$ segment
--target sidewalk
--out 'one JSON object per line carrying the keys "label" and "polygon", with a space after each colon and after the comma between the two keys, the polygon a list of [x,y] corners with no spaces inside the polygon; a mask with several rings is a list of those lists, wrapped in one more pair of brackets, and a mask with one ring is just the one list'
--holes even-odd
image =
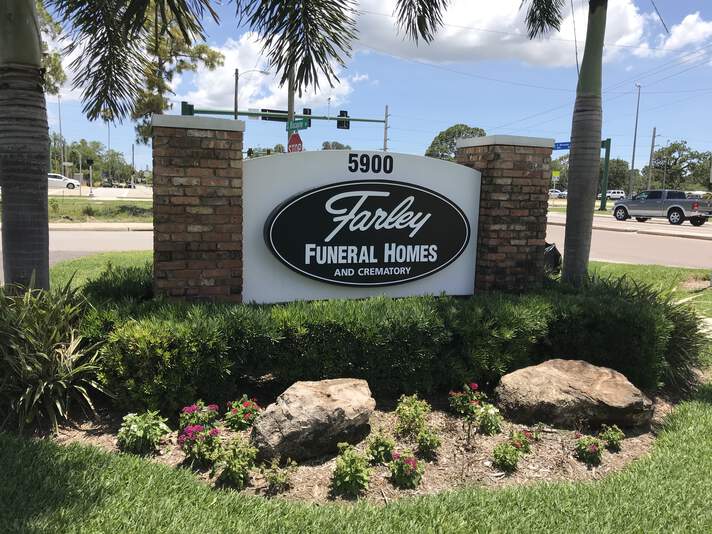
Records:
{"label": "sidewalk", "polygon": [[[640,223],[630,220],[622,222],[616,220],[612,218],[594,217],[593,222],[593,229],[629,233],[637,233],[643,235],[663,236],[712,241],[712,222],[700,227],[693,227],[688,224],[677,226],[670,225],[666,220],[651,220],[644,223]],[[566,214],[553,212],[548,214],[547,225],[561,226],[565,226]]]}
{"label": "sidewalk", "polygon": [[148,232],[153,231],[153,223],[137,223],[123,222],[117,223],[96,222],[92,223],[49,223],[49,231],[119,231]]}

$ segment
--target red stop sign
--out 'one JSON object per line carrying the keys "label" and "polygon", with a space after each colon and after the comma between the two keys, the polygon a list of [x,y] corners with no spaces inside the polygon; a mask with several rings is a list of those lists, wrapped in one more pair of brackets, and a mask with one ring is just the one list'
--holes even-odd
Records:
{"label": "red stop sign", "polygon": [[289,138],[288,143],[288,152],[299,152],[303,151],[303,145],[302,140],[298,132],[294,132]]}

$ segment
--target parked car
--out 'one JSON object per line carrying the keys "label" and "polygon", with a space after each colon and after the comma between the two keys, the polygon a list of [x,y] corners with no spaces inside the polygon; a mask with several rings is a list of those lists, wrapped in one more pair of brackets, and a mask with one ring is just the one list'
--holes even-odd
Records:
{"label": "parked car", "polygon": [[558,198],[563,199],[567,199],[567,192],[566,190],[559,192]]}
{"label": "parked car", "polygon": [[[608,190],[606,193],[606,198],[610,200],[616,200],[623,199],[627,196],[626,195],[625,191],[621,190]],[[598,199],[601,199],[601,194],[600,192],[597,196]]]}
{"label": "parked car", "polygon": [[60,175],[62,174],[48,173],[48,188],[66,188],[71,190],[76,188],[80,186],[80,182],[77,180]]}
{"label": "parked car", "polygon": [[652,218],[667,218],[670,224],[677,225],[681,224],[688,219],[693,226],[700,226],[709,220],[712,215],[712,201],[700,199],[688,199],[684,191],[672,190],[651,190],[642,192],[629,199],[623,199],[614,203],[613,214],[617,220],[622,221],[633,217],[640,222],[644,222]]}
{"label": "parked car", "polygon": [[561,193],[561,191],[557,189],[550,189],[549,192],[549,197],[552,198],[559,198],[559,196]]}

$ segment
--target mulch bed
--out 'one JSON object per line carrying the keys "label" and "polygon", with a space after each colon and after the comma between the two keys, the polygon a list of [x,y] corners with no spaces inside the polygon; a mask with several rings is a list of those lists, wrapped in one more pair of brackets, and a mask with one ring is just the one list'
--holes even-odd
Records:
{"label": "mulch bed", "polygon": [[[414,490],[400,490],[390,482],[388,469],[384,466],[373,467],[368,491],[361,498],[374,503],[385,503],[407,496],[432,494],[466,486],[489,487],[494,488],[539,482],[596,480],[620,469],[648,453],[654,441],[654,433],[650,429],[638,430],[626,429],[626,437],[618,454],[604,451],[601,465],[590,468],[575,458],[573,452],[576,437],[574,431],[545,427],[541,433],[541,440],[533,443],[531,452],[520,459],[517,471],[507,475],[492,465],[492,451],[497,444],[507,441],[511,432],[532,428],[507,422],[501,434],[494,436],[475,435],[468,446],[462,419],[446,411],[435,410],[430,414],[428,424],[442,437],[442,446],[436,459],[426,461],[425,473],[419,487]],[[278,498],[318,503],[343,499],[331,495],[329,490],[330,478],[335,466],[335,455],[301,463],[292,479],[291,488]],[[84,421],[61,427],[55,439],[61,444],[78,443],[97,446],[107,451],[118,453],[116,434],[121,420],[107,415],[98,421]],[[151,461],[175,467],[190,468],[184,464],[185,457],[177,444],[177,432],[172,432],[162,442],[159,453],[147,458]],[[372,428],[392,435],[397,420],[390,406],[379,407],[370,418]],[[246,494],[266,495],[266,483],[258,469],[253,469],[249,486],[242,491]],[[671,403],[657,398],[654,425],[671,409]],[[415,444],[396,438],[398,451],[407,448],[415,451]],[[208,471],[196,471],[196,476],[208,484],[214,483]],[[358,450],[365,451],[365,441],[355,446]],[[238,433],[224,432],[224,438],[229,439]],[[249,438],[249,431],[239,433]]]}

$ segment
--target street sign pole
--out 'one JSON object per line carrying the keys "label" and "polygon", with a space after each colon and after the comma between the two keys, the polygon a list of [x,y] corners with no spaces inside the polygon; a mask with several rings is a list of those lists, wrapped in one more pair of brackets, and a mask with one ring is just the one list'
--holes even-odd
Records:
{"label": "street sign pole", "polygon": [[611,148],[611,139],[609,138],[602,142],[602,146],[605,150],[603,174],[601,185],[601,200],[599,208],[599,211],[606,211],[607,193],[609,173],[610,154]]}

